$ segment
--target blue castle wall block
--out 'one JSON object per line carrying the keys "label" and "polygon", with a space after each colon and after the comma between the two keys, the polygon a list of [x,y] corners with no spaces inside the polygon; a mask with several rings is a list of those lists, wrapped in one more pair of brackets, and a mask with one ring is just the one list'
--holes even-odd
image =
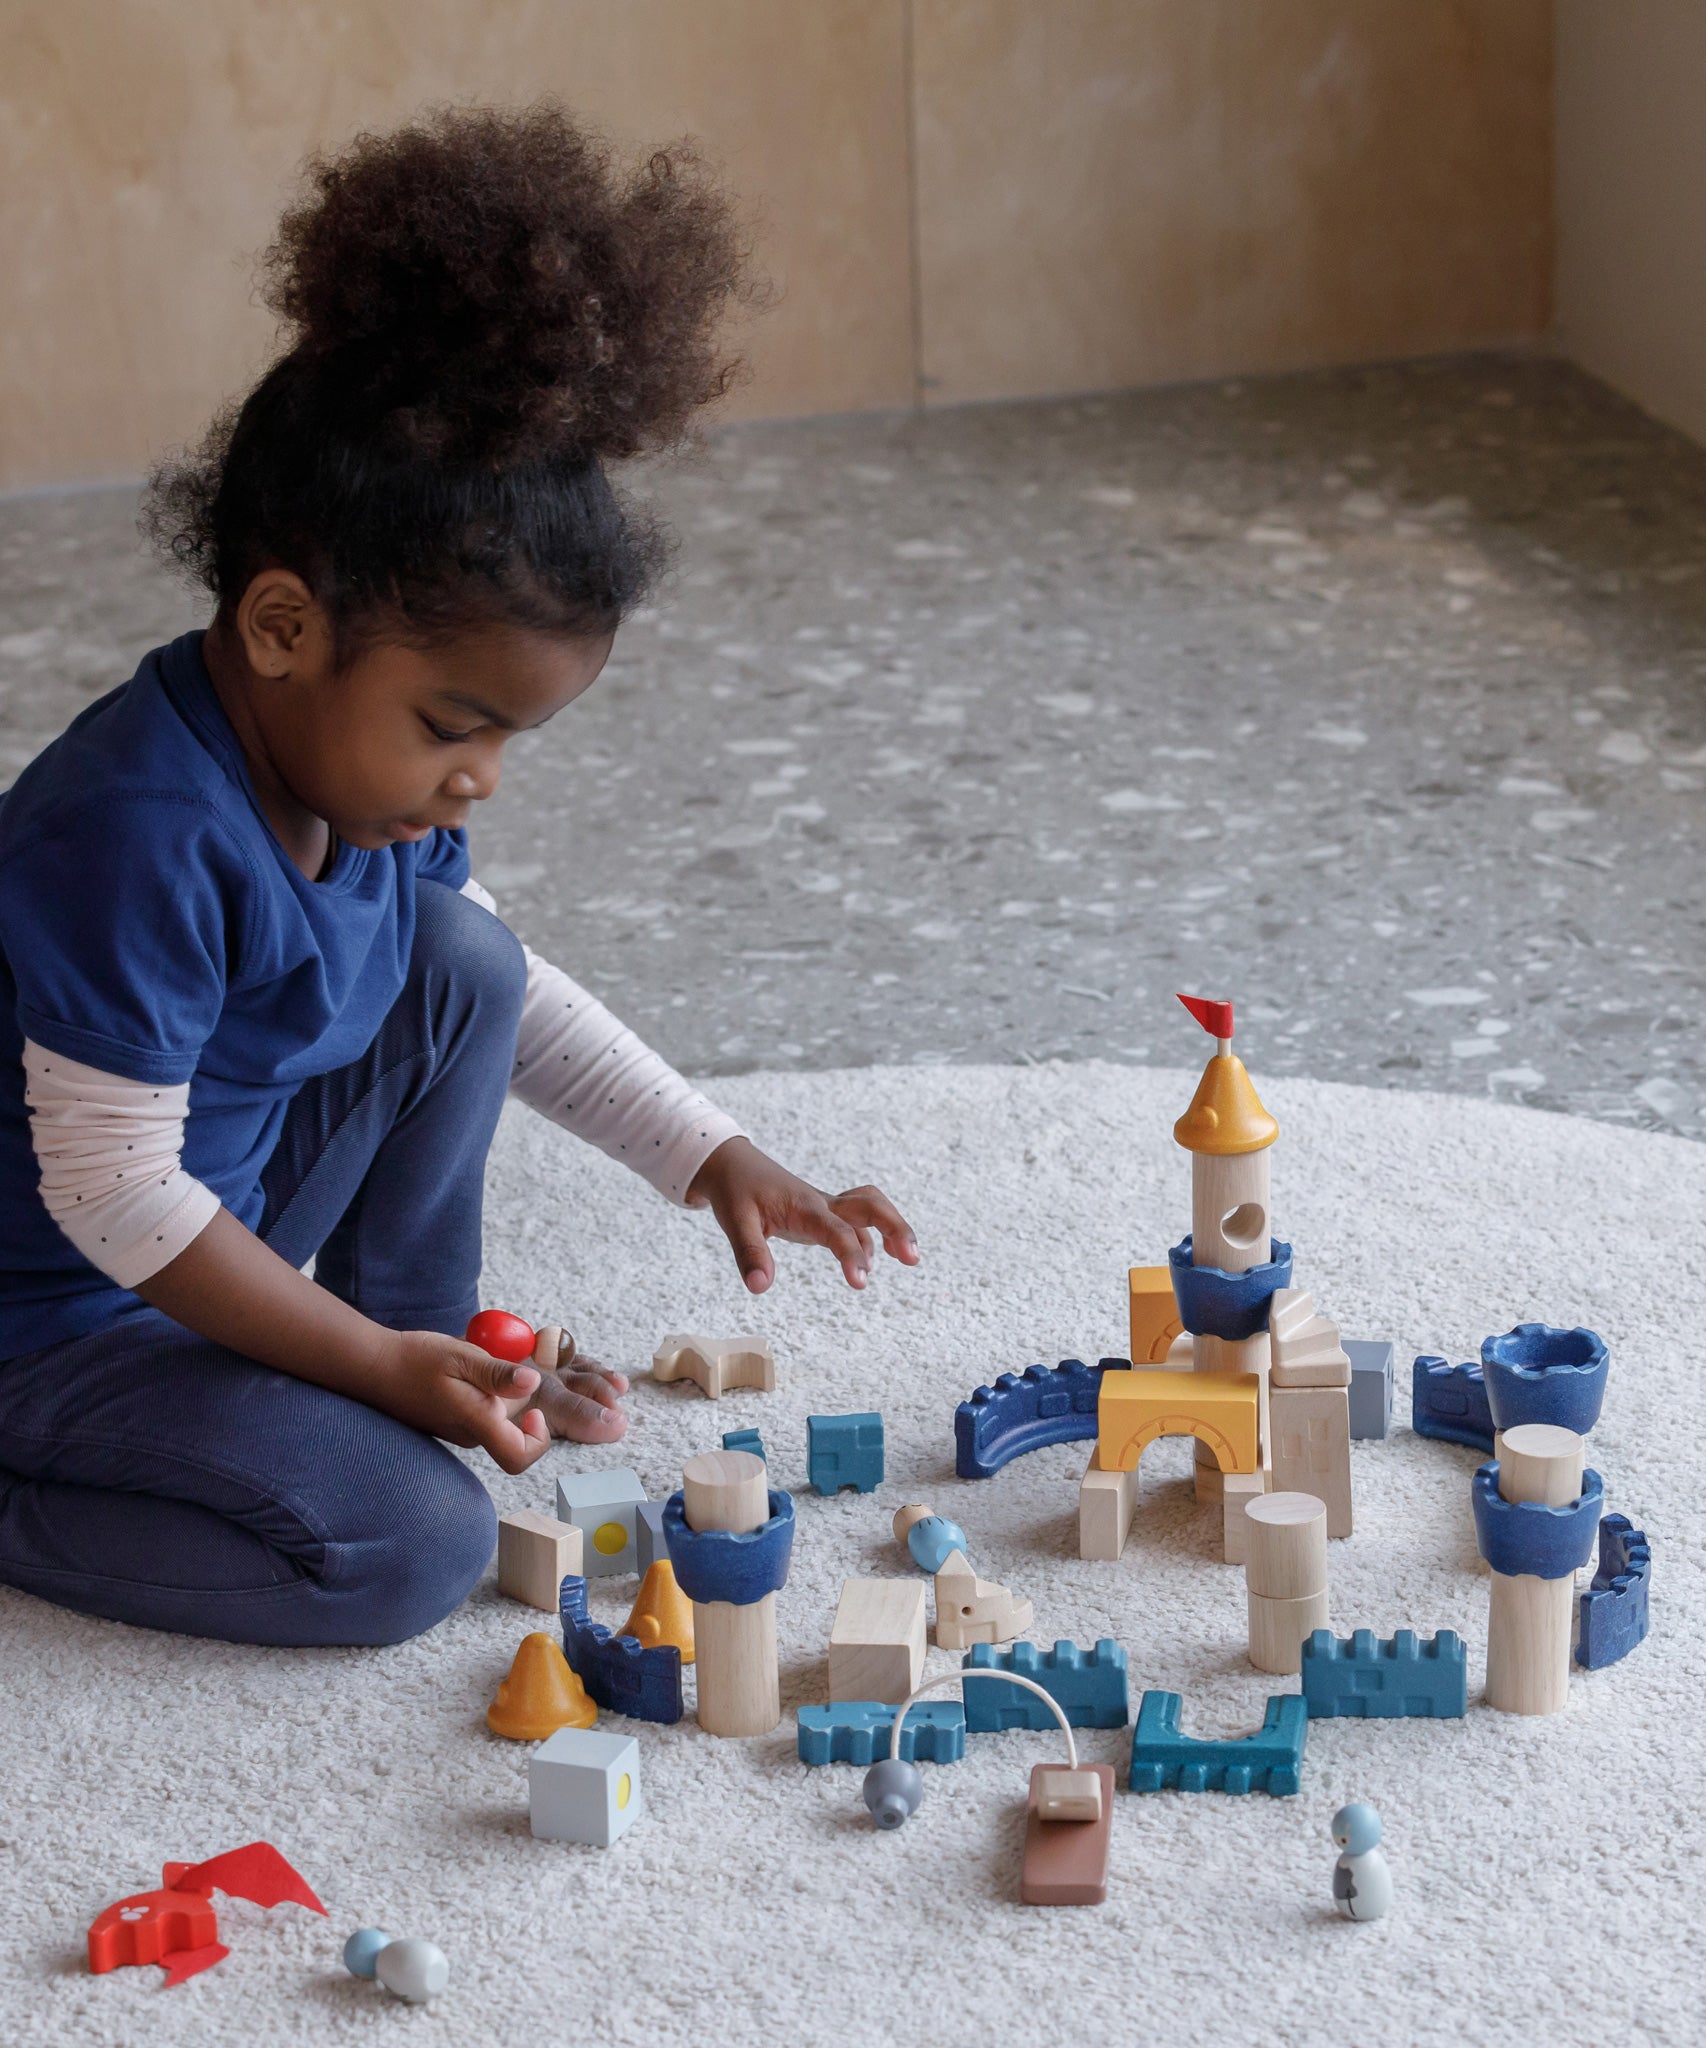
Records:
{"label": "blue castle wall block", "polygon": [[1396,1346],[1389,1340],[1340,1340],[1352,1366],[1349,1394],[1350,1434],[1353,1440],[1382,1440],[1390,1433]]}
{"label": "blue castle wall block", "polygon": [[755,1428],[743,1428],[725,1432],[722,1437],[721,1446],[724,1450],[747,1451],[767,1462],[767,1456],[759,1430]]}
{"label": "blue castle wall block", "polygon": [[568,1574],[560,1584],[560,1617],[565,1658],[598,1708],[664,1724],[679,1722],[684,1712],[680,1650],[674,1645],[643,1646],[633,1637],[614,1637],[609,1629],[589,1620],[585,1577]]}
{"label": "blue castle wall block", "polygon": [[1601,1411],[1609,1365],[1607,1346],[1597,1333],[1583,1327],[1561,1328],[1525,1322],[1504,1335],[1485,1338],[1480,1350],[1491,1418],[1500,1432],[1525,1423],[1544,1423],[1564,1427],[1585,1436],[1593,1429]]}
{"label": "blue castle wall block", "polygon": [[[834,1763],[870,1764],[889,1755],[896,1705],[876,1702],[834,1702],[826,1706],[801,1706],[797,1712],[797,1754],[803,1764],[818,1766]],[[965,1751],[967,1726],[963,1703],[952,1700],[922,1701],[909,1708],[902,1728],[901,1751],[902,1760],[946,1764],[961,1760]]]}
{"label": "blue castle wall block", "polygon": [[[963,1667],[1012,1671],[1042,1686],[1059,1704],[1073,1727],[1123,1727],[1129,1718],[1127,1652],[1113,1639],[1100,1639],[1088,1654],[1073,1643],[1059,1640],[1048,1652],[1027,1641],[1005,1647],[976,1644],[962,1660]],[[1059,1729],[1045,1703],[1021,1687],[984,1682],[965,1690],[966,1725],[970,1732],[994,1732],[1011,1729]]]}
{"label": "blue castle wall block", "polygon": [[832,1495],[850,1486],[862,1493],[872,1491],[884,1478],[884,1440],[881,1414],[869,1412],[840,1416],[808,1416],[808,1480],[819,1494]]}
{"label": "blue castle wall block", "polygon": [[1463,1445],[1491,1455],[1494,1433],[1481,1364],[1477,1362],[1454,1366],[1441,1356],[1424,1354],[1415,1357],[1412,1374],[1412,1428],[1419,1435]]}
{"label": "blue castle wall block", "polygon": [[1507,1576],[1533,1575],[1552,1580],[1569,1577],[1591,1558],[1603,1506],[1603,1480],[1592,1467],[1583,1470],[1580,1495],[1571,1503],[1555,1506],[1543,1503],[1506,1501],[1499,1492],[1499,1464],[1495,1459],[1478,1467],[1471,1480],[1471,1502],[1479,1551],[1492,1570]]}
{"label": "blue castle wall block", "polygon": [[1600,1520],[1598,1567],[1590,1588],[1582,1591],[1576,1661],[1586,1668],[1599,1669],[1621,1660],[1646,1637],[1649,1627],[1650,1546],[1643,1532],[1635,1529],[1627,1515],[1611,1514]]}
{"label": "blue castle wall block", "polygon": [[1104,1371],[1131,1369],[1128,1359],[1107,1357],[1092,1368],[1079,1359],[1066,1359],[1051,1369],[1035,1363],[1019,1373],[1002,1373],[993,1387],[980,1386],[955,1412],[956,1472],[963,1479],[989,1478],[1016,1457],[1059,1443],[1095,1439],[1098,1427],[1098,1401]]}
{"label": "blue castle wall block", "polygon": [[1303,1645],[1301,1656],[1302,1692],[1310,1718],[1452,1718],[1465,1716],[1467,1703],[1467,1669],[1464,1643],[1454,1631],[1443,1630],[1422,1642],[1413,1631],[1399,1629],[1391,1639],[1377,1639],[1371,1630],[1357,1630],[1348,1638],[1335,1638],[1329,1629],[1317,1629]]}
{"label": "blue castle wall block", "polygon": [[1193,1237],[1189,1233],[1179,1244],[1169,1249],[1168,1259],[1178,1314],[1184,1329],[1193,1334],[1208,1334],[1231,1341],[1242,1341],[1267,1328],[1271,1295],[1292,1284],[1292,1245],[1270,1238],[1270,1260],[1234,1272],[1214,1265],[1193,1265]]}
{"label": "blue castle wall block", "polygon": [[1279,1797],[1297,1793],[1308,1728],[1308,1712],[1302,1695],[1270,1696],[1260,1731],[1231,1740],[1197,1740],[1179,1734],[1181,1696],[1171,1692],[1145,1691],[1141,1697],[1134,1736],[1128,1789],[1135,1793],[1174,1788],[1191,1792],[1219,1790],[1240,1795],[1257,1789]]}

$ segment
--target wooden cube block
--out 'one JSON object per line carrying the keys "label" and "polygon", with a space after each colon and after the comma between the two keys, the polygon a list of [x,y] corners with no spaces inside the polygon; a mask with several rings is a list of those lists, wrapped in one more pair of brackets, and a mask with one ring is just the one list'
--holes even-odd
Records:
{"label": "wooden cube block", "polygon": [[566,1727],[553,1734],[531,1758],[528,1772],[531,1833],[538,1838],[608,1847],[638,1819],[642,1811],[639,1744],[633,1737]]}
{"label": "wooden cube block", "polygon": [[1110,1473],[1101,1470],[1098,1452],[1093,1452],[1081,1483],[1079,1495],[1079,1530],[1080,1558],[1089,1560],[1114,1561],[1122,1555],[1137,1506],[1139,1485],[1137,1470]]}
{"label": "wooden cube block", "polygon": [[1223,1560],[1229,1564],[1243,1564],[1247,1558],[1246,1508],[1250,1501],[1262,1498],[1266,1487],[1266,1473],[1259,1471],[1253,1474],[1232,1474],[1222,1478]]}
{"label": "wooden cube block", "polygon": [[919,1578],[874,1580],[853,1578],[844,1581],[832,1629],[829,1650],[829,1697],[831,1701],[871,1701],[895,1704],[906,1699],[921,1681],[926,1653],[926,1612],[924,1583]]}
{"label": "wooden cube block", "polygon": [[549,1613],[557,1613],[560,1584],[565,1575],[582,1575],[583,1536],[579,1528],[534,1511],[521,1511],[500,1517],[498,1528],[498,1586],[501,1593]]}

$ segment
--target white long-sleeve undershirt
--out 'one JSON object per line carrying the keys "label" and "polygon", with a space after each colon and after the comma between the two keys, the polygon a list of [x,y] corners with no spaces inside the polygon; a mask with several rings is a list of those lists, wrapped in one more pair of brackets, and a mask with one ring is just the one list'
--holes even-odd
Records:
{"label": "white long-sleeve undershirt", "polygon": [[[190,1085],[155,1087],[78,1063],[25,1039],[26,1097],[44,1205],[79,1252],[122,1287],[133,1288],[179,1256],[222,1206],[214,1192],[180,1165]],[[741,1129],[564,972],[524,947],[528,972],[510,1090],[544,1115],[639,1173],[665,1197],[680,1204],[705,1158]],[[472,880],[462,892],[496,916],[495,901]]]}

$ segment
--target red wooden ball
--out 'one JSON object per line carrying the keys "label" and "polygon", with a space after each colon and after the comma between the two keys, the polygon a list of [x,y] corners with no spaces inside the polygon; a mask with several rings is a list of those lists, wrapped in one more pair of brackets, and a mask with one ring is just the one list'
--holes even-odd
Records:
{"label": "red wooden ball", "polygon": [[478,1313],[468,1322],[464,1340],[478,1346],[494,1357],[513,1363],[524,1362],[531,1359],[537,1334],[522,1318],[507,1312],[490,1310]]}

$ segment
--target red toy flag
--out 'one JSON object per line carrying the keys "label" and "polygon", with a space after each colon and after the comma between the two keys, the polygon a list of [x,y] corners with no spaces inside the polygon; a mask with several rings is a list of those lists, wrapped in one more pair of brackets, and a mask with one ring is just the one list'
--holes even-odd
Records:
{"label": "red toy flag", "polygon": [[1177,998],[1205,1030],[1218,1040],[1230,1040],[1233,1035],[1233,1003],[1229,1000],[1215,1000],[1181,994]]}
{"label": "red toy flag", "polygon": [[120,1900],[99,1915],[88,1931],[90,1971],[98,1974],[126,1965],[157,1963],[167,1970],[167,1986],[175,1985],[223,1960],[229,1950],[217,1940],[216,1918],[208,1897],[214,1889],[268,1907],[291,1901],[323,1914],[326,1910],[300,1875],[271,1844],[256,1842],[193,1866],[169,1861],[162,1869],[162,1889]]}
{"label": "red toy flag", "polygon": [[206,1895],[216,1888],[228,1895],[268,1907],[291,1901],[322,1914],[327,1911],[303,1878],[271,1843],[258,1841],[192,1866],[167,1866],[172,1889]]}

